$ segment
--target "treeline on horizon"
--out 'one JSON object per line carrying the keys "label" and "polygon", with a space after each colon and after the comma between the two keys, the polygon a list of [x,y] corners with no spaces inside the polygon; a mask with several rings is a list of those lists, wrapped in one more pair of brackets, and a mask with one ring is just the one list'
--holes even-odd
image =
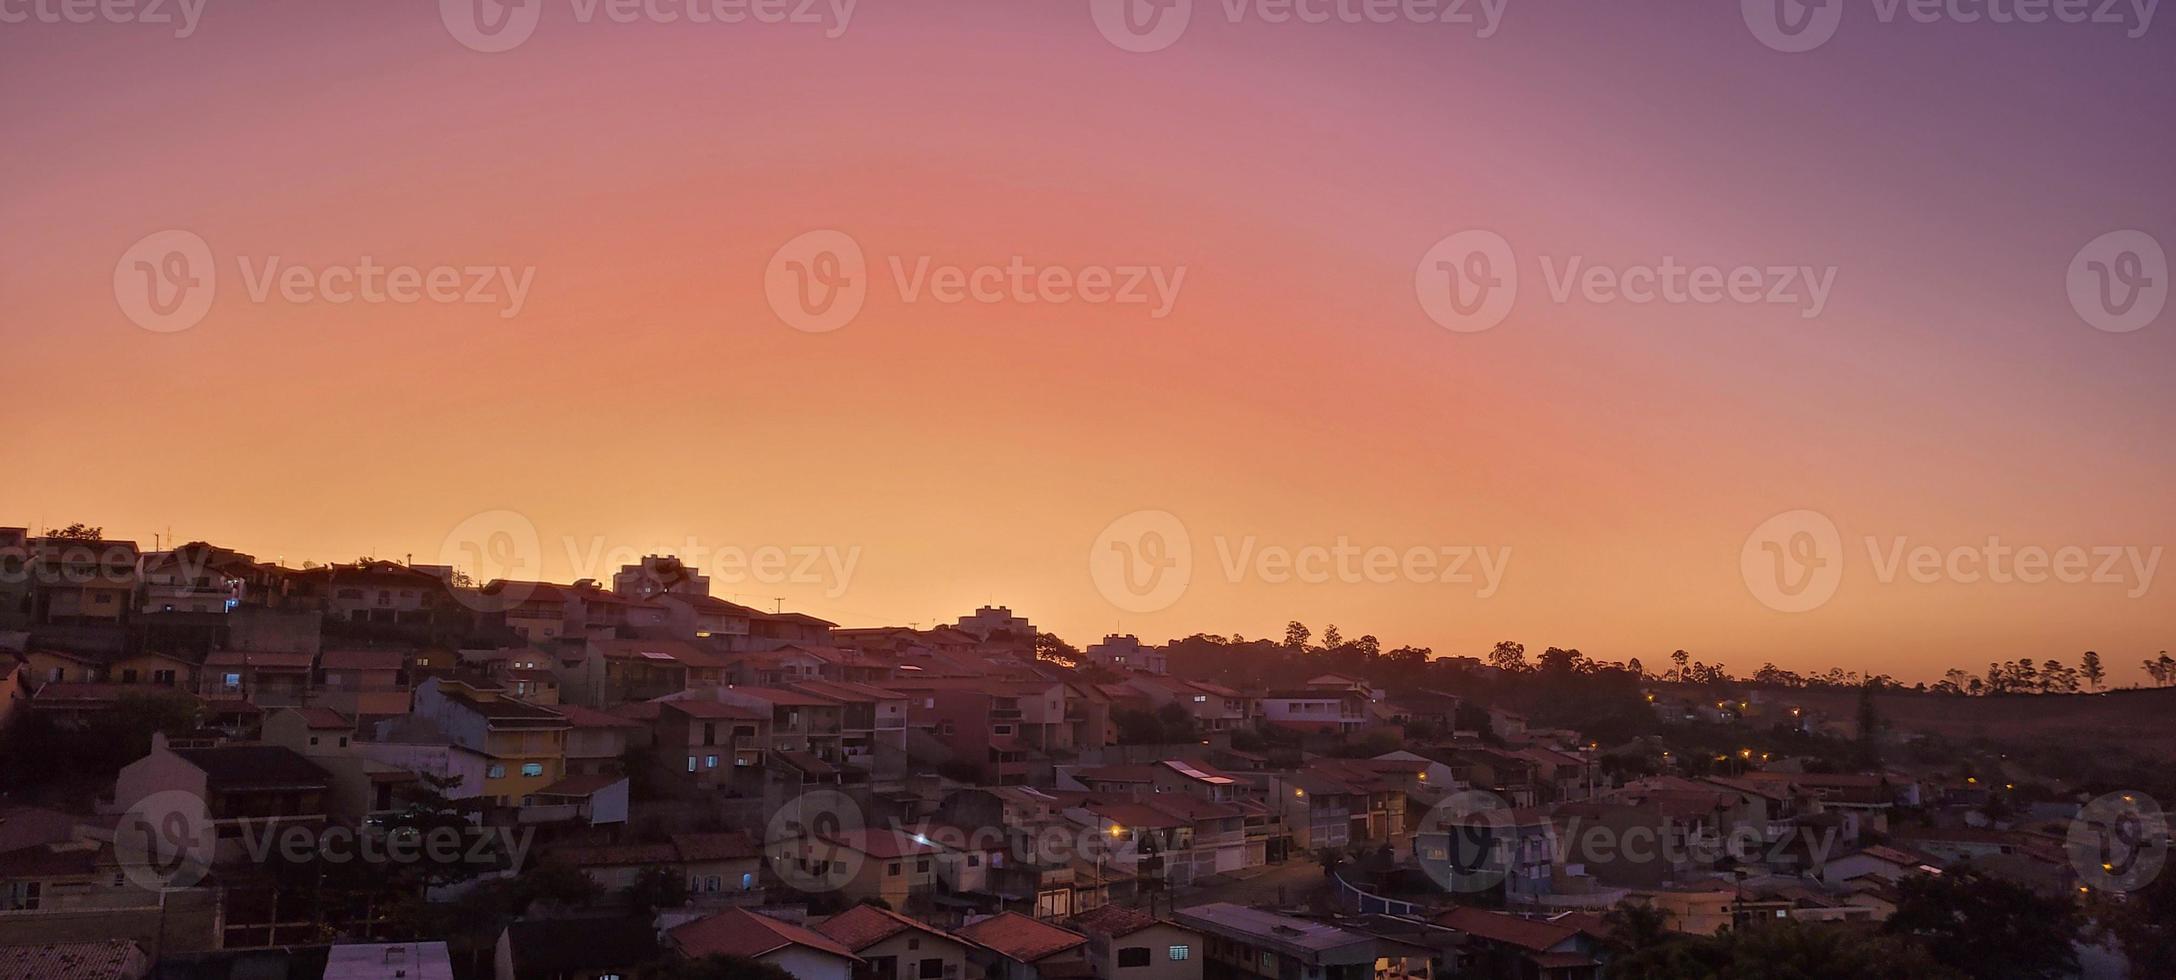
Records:
{"label": "treeline on horizon", "polygon": [[[1820,673],[1800,673],[1767,663],[1747,676],[1734,676],[1723,665],[1696,660],[1682,648],[1668,655],[1669,667],[1650,671],[1637,656],[1623,662],[1590,659],[1576,648],[1549,647],[1530,660],[1524,643],[1500,641],[1483,657],[1435,654],[1430,647],[1407,645],[1385,650],[1373,634],[1347,640],[1334,624],[1326,627],[1318,641],[1310,627],[1293,620],[1281,640],[1197,633],[1163,645],[1174,674],[1236,686],[1295,687],[1324,672],[1348,673],[1384,687],[1419,687],[1507,675],[1606,678],[1621,675],[1637,684],[1679,684],[1715,688],[1737,686],[1853,689],[1870,686],[1882,691],[1954,696],[2093,693],[2108,690],[2106,667],[2097,651],[2083,652],[2076,667],[2056,658],[1989,663],[1983,675],[1952,667],[1937,682],[1905,684],[1888,674],[1864,674],[1835,667]],[[2140,663],[2153,688],[2176,686],[2176,658],[2165,651]],[[1077,649],[1051,633],[1038,635],[1038,656],[1089,666]]]}

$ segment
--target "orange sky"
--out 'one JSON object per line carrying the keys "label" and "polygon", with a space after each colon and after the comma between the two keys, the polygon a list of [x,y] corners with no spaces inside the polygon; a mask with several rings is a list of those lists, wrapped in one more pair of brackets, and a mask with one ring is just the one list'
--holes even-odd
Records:
{"label": "orange sky", "polygon": [[[2082,324],[2063,294],[2065,264],[2096,234],[2135,226],[2171,239],[2166,138],[2140,134],[2141,106],[2169,100],[2167,41],[1867,30],[1803,57],[1761,50],[1731,12],[1669,24],[1622,12],[1513,9],[1492,39],[1417,37],[1416,30],[1198,22],[1171,51],[1133,55],[1105,43],[1084,12],[975,2],[941,10],[865,9],[838,39],[797,28],[579,24],[552,6],[533,39],[502,55],[465,50],[434,16],[314,3],[213,7],[186,41],[131,26],[30,25],[0,33],[0,77],[17,96],[0,113],[0,325],[14,369],[0,448],[18,476],[0,485],[0,524],[103,523],[112,535],[204,538],[293,564],[371,554],[435,561],[472,514],[511,510],[536,531],[543,575],[584,574],[581,555],[701,547],[855,556],[851,577],[718,583],[718,593],[861,625],[944,621],[1001,602],[1078,643],[1107,632],[1280,634],[1289,619],[1470,655],[1503,638],[1658,664],[1676,647],[1735,668],[1856,669],[1930,680],[1947,667],[2099,650],[2125,680],[2169,641],[2176,603],[2159,579],[2029,585],[1884,576],[1866,545],[2118,547],[2143,557],[2173,540],[2169,318],[2121,335]],[[1769,305],[1552,301],[1543,269],[1571,258],[1616,269],[1662,262],[1834,268],[1834,293],[1817,318]],[[1016,256],[1036,265],[1185,267],[1169,316],[1126,305],[909,301],[884,263],[1002,265]],[[364,255],[389,264],[510,266],[534,276],[522,306],[256,301],[242,266],[353,267]],[[1259,547],[1483,548],[1510,556],[1498,590],[1431,581],[1279,583],[1219,561],[1251,537]],[[1520,301],[1501,326],[1460,334],[1432,323],[1415,294],[1415,262],[1447,234],[1497,230],[1519,251]],[[870,298],[853,322],[826,334],[793,329],[766,303],[766,269],[780,245],[820,228],[848,232],[870,258]],[[115,263],[142,237],[168,228],[198,234],[214,253],[218,296],[201,322],[169,334],[139,328],[115,303]],[[1143,509],[1178,515],[1195,546],[1192,584],[1165,608],[1127,612],[1090,575],[1090,548],[1110,522]],[[1831,518],[1843,544],[1835,598],[1799,614],[1764,605],[1740,568],[1748,536],[1773,516],[1805,508]],[[1962,64],[2005,64],[1969,90],[1929,87]]]}

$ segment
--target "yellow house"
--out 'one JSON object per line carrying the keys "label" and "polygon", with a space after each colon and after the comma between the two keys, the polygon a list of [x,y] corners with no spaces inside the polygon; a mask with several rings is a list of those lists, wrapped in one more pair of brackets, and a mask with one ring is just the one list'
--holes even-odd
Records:
{"label": "yellow house", "polygon": [[414,691],[414,716],[430,720],[449,741],[487,756],[483,797],[500,806],[522,806],[527,798],[566,775],[565,752],[571,721],[555,710],[506,695],[502,689],[478,687],[439,676],[426,681]]}

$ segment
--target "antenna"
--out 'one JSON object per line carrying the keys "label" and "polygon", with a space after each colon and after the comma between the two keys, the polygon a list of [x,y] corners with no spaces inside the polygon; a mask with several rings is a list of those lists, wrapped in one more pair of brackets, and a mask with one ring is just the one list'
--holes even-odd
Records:
{"label": "antenna", "polygon": [[774,597],[774,613],[782,613],[782,609],[783,597]]}

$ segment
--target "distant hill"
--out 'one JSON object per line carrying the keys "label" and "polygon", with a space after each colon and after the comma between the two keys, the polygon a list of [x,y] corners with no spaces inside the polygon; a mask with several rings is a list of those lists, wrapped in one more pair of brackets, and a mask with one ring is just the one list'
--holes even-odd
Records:
{"label": "distant hill", "polygon": [[[2120,743],[2135,751],[2176,758],[2176,687],[2071,695],[2011,695],[1964,697],[1892,692],[1877,695],[1877,710],[1891,730],[1927,732],[1953,738],[1986,738],[2012,741],[2025,739],[2075,746]],[[1793,689],[1781,696],[1836,719],[1855,716],[1858,695],[1855,689]]]}

